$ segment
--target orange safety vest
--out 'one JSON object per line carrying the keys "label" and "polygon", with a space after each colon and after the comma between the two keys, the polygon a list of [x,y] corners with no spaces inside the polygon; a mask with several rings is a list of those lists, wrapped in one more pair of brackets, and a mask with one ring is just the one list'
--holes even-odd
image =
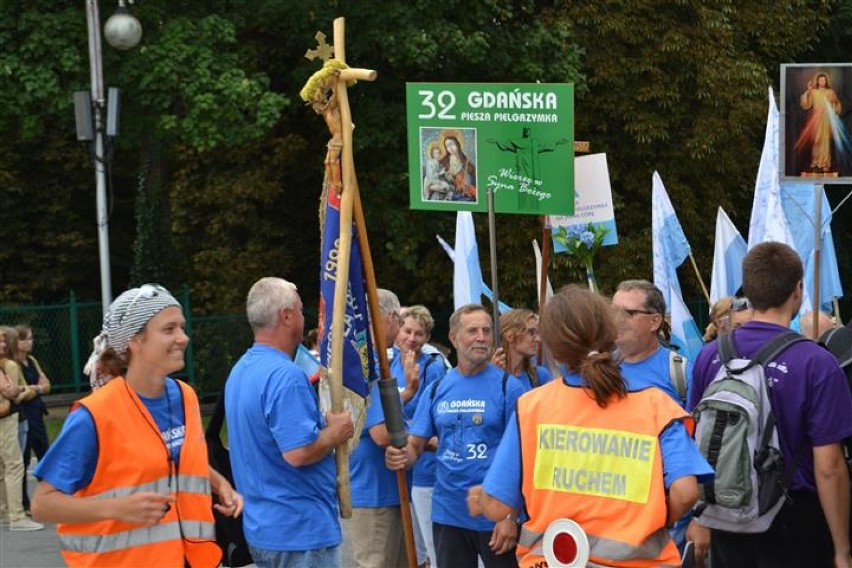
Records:
{"label": "orange safety vest", "polygon": [[542,549],[542,537],[551,521],[561,518],[573,519],[588,535],[590,550],[589,566],[599,565],[625,567],[680,566],[678,552],[666,529],[667,511],[659,435],[672,421],[683,420],[692,429],[692,420],[668,395],[654,388],[629,393],[625,399],[615,399],[602,409],[583,388],[568,386],[560,378],[524,395],[518,402],[517,409],[523,473],[522,490],[529,519],[522,527],[517,549],[520,568],[547,566]]}
{"label": "orange safety vest", "polygon": [[80,402],[92,414],[98,438],[98,458],[93,478],[89,485],[75,493],[76,497],[94,499],[122,497],[145,491],[174,495],[177,500],[156,526],[146,526],[113,519],[95,522],[58,524],[63,559],[69,566],[102,567],[129,566],[157,566],[182,568],[187,564],[193,568],[217,567],[222,553],[215,540],[208,458],[197,398],[191,387],[179,381],[185,418],[185,436],[178,466],[168,459],[168,451],[153,418],[138,396],[122,377],[117,377]]}

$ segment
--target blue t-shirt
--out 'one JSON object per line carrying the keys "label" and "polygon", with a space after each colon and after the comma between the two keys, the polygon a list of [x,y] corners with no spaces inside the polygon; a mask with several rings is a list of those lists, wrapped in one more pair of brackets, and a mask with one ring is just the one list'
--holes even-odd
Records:
{"label": "blue t-shirt", "polygon": [[369,405],[366,410],[365,421],[357,447],[350,455],[350,481],[352,506],[356,508],[373,508],[399,506],[400,502],[399,492],[396,473],[385,466],[385,449],[374,442],[369,433],[370,428],[384,423],[385,419],[380,397],[378,381],[375,381],[370,392]]}
{"label": "blue t-shirt", "polygon": [[[522,473],[520,435],[516,418],[513,413],[484,482],[484,491],[512,508],[520,508],[523,504],[523,497],[521,489]],[[673,482],[680,478],[695,475],[702,484],[711,481],[714,474],[713,470],[701,454],[682,422],[674,421],[659,435],[665,489],[669,488]],[[582,386],[582,380],[579,375],[571,373],[566,375],[564,379],[565,383],[572,386]],[[628,391],[642,390],[628,387]]]}
{"label": "blue t-shirt", "polygon": [[[432,385],[446,375],[447,370],[444,364],[444,358],[440,353],[428,354],[422,352],[417,362],[420,366],[420,385],[416,394],[404,407],[405,420],[410,423],[413,419],[420,399],[424,396],[428,397],[431,393]],[[424,452],[420,457],[414,467],[413,472],[412,485],[422,487],[431,487],[435,485],[436,477],[436,460],[434,452]],[[401,357],[397,356],[393,360],[391,366],[391,373],[400,382],[401,388],[404,388],[404,367]]]}
{"label": "blue t-shirt", "polygon": [[[89,485],[93,478],[98,460],[98,438],[93,416],[85,406],[80,405],[77,409],[69,414],[58,437],[35,469],[34,474],[38,479],[46,481],[62,492],[70,495]],[[167,379],[165,392],[163,396],[156,398],[139,397],[159,428],[159,432],[164,442],[170,450],[175,463],[179,463],[179,455],[185,436],[185,420],[182,396],[179,386],[175,380]]]}
{"label": "blue t-shirt", "polygon": [[[538,385],[541,386],[549,382],[553,379],[552,375],[548,368],[541,366],[536,366]],[[519,375],[512,375],[520,381],[523,387],[523,391],[527,392],[533,389],[532,381],[531,378],[526,370],[522,370]]]}
{"label": "blue t-shirt", "polygon": [[[680,405],[684,407],[684,402],[680,397],[671,379],[669,356],[671,350],[661,345],[653,354],[644,360],[636,363],[621,362],[620,367],[621,371],[628,384],[628,390],[635,391],[652,386],[661,389]],[[685,371],[685,376],[687,388],[686,393],[688,401],[692,383],[693,361],[687,360]]]}
{"label": "blue t-shirt", "polygon": [[432,520],[441,524],[479,531],[493,530],[494,523],[482,517],[473,518],[467,514],[466,494],[470,487],[482,483],[518,398],[524,392],[519,381],[506,380],[505,394],[503,390],[503,370],[490,364],[483,371],[471,376],[462,375],[456,367],[448,372],[439,385],[433,399],[430,392],[421,397],[410,433],[423,438],[438,437],[436,480],[433,496]]}
{"label": "blue t-shirt", "polygon": [[225,400],[231,463],[236,488],[244,497],[243,527],[247,541],[257,548],[280,551],[303,551],[340,545],[341,538],[336,491],[336,469],[332,452],[316,463],[296,468],[285,461],[281,454],[314,443],[325,425],[316,393],[304,372],[293,363],[288,355],[270,346],[254,344],[240,359],[231,371],[225,387]]}
{"label": "blue t-shirt", "polygon": [[[803,489],[816,492],[812,447],[838,443],[852,435],[852,400],[845,376],[835,357],[822,347],[809,340],[790,345],[775,360],[764,367],[778,429],[781,448],[785,464],[797,464],[791,485],[791,489]],[[750,321],[734,331],[734,341],[738,354],[749,359],[779,334],[789,329],[769,322]],[[694,385],[689,402],[690,410],[696,406],[721,365],[716,340],[705,346],[696,359],[694,374]]]}

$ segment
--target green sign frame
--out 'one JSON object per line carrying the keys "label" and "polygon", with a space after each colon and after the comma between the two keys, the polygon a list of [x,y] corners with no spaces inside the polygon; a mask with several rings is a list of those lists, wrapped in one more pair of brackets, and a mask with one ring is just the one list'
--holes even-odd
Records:
{"label": "green sign frame", "polygon": [[574,211],[574,141],[573,84],[556,84],[406,83],[407,127],[411,210],[487,212],[487,190],[494,190],[495,212],[540,215],[572,215]]}

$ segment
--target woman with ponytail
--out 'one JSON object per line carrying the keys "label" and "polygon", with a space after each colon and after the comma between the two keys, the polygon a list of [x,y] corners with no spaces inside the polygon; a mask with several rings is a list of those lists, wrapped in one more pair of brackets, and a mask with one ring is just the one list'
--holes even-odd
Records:
{"label": "woman with ponytail", "polygon": [[611,353],[618,330],[614,310],[606,300],[584,288],[573,286],[564,288],[547,303],[541,319],[542,340],[563,371],[563,376],[520,397],[514,419],[510,421],[483,485],[470,489],[469,504],[471,515],[483,514],[490,519],[516,518],[522,506],[526,515],[518,542],[518,558],[521,568],[542,565],[554,552],[544,534],[552,522],[565,517],[577,523],[589,537],[589,563],[611,566],[680,566],[679,553],[666,528],[690,509],[698,498],[698,480],[705,481],[714,474],[691,440],[693,421],[670,397],[654,387],[631,391]]}

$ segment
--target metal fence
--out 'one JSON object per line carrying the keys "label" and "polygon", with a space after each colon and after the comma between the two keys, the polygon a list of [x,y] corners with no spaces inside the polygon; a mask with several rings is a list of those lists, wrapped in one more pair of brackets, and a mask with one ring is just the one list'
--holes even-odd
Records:
{"label": "metal fence", "polygon": [[[79,302],[72,291],[67,303],[47,305],[0,306],[0,325],[28,324],[33,328],[34,343],[33,354],[38,360],[52,382],[52,393],[88,393],[88,379],[81,371],[92,349],[91,339],[100,332],[102,321],[102,307],[100,302]],[[187,333],[191,339],[186,355],[186,367],[174,376],[192,383],[203,401],[214,400],[225,381],[232,366],[252,342],[252,335],[244,313],[202,316],[192,314],[189,292],[186,288],[180,296],[186,319]]]}
{"label": "metal fence", "polygon": [[[0,306],[0,325],[28,324],[33,328],[34,344],[33,355],[38,359],[51,382],[53,393],[88,393],[88,378],[83,375],[82,369],[91,351],[91,339],[100,332],[102,321],[101,302],[79,302],[72,291],[67,303],[47,305]],[[187,331],[191,340],[186,355],[186,368],[175,375],[193,385],[204,403],[213,401],[220,391],[232,367],[252,342],[252,334],[244,313],[201,316],[192,314],[189,290],[185,288],[179,298],[183,306]],[[449,345],[447,339],[449,312],[437,311],[433,313],[436,324],[431,339]],[[686,302],[701,330],[708,322],[708,305],[703,297]],[[305,309],[306,330],[315,325],[317,318],[316,310]]]}

